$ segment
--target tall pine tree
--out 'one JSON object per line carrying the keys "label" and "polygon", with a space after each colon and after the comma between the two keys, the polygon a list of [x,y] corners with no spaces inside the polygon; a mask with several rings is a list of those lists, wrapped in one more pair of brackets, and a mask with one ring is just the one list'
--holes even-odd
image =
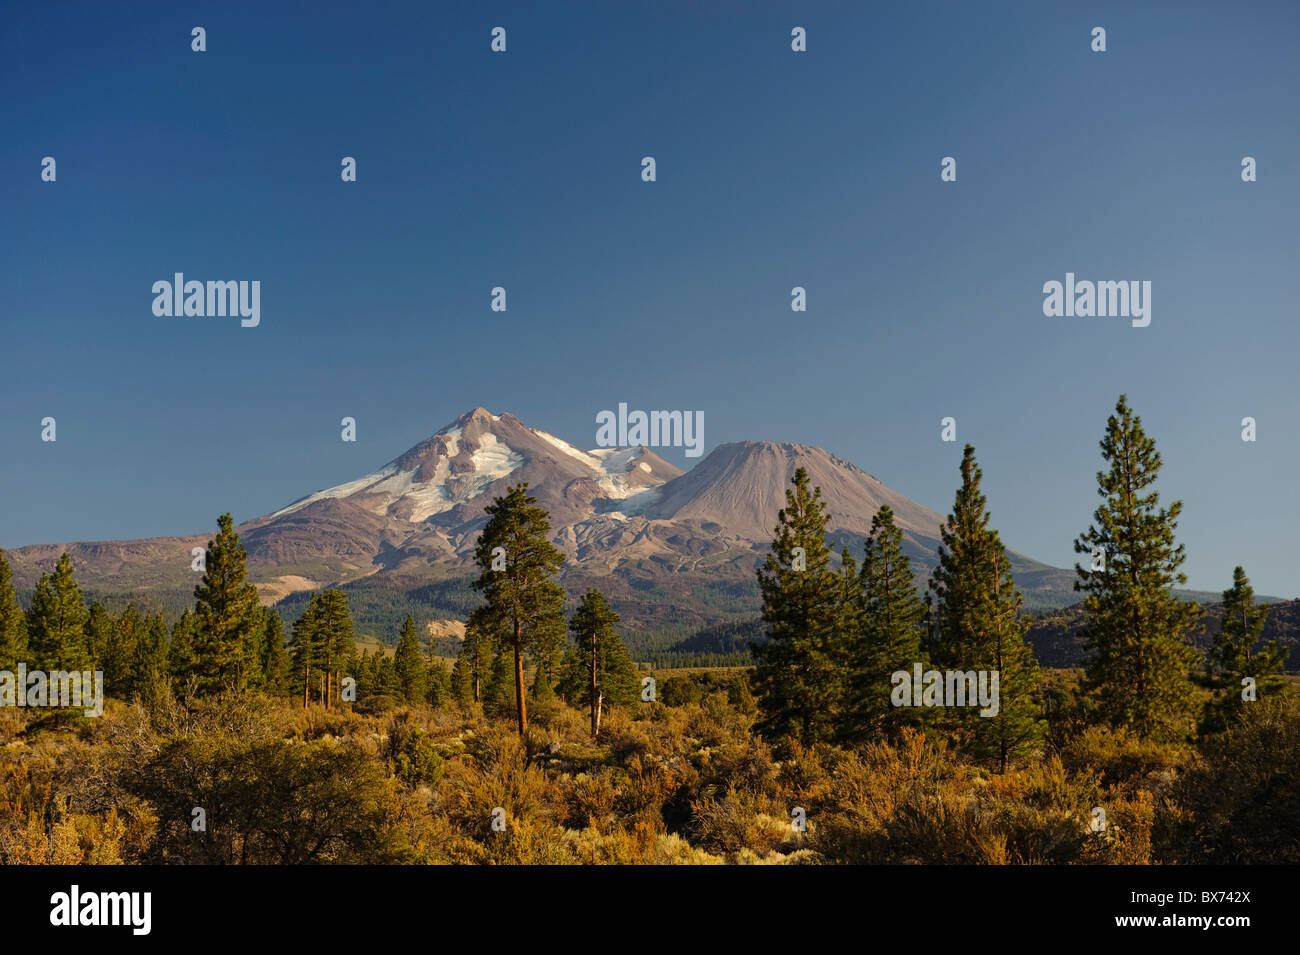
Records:
{"label": "tall pine tree", "polygon": [[409,703],[416,703],[421,701],[426,691],[426,671],[413,618],[408,614],[402,627],[394,658],[394,665],[404,698]]}
{"label": "tall pine tree", "polygon": [[931,577],[937,633],[931,662],[947,671],[965,673],[986,671],[990,690],[993,673],[998,677],[997,715],[981,715],[984,707],[971,703],[945,710],[943,721],[972,755],[995,763],[1002,772],[1041,739],[1044,727],[1038,702],[1034,698],[1038,681],[1038,664],[1024,638],[1027,623],[1021,618],[1022,596],[1016,589],[1005,549],[993,527],[981,488],[982,472],[976,463],[973,446],[967,444],[960,465],[962,481],[955,498],[954,509],[941,529],[939,563]]}
{"label": "tall pine tree", "polygon": [[527,492],[527,483],[507,488],[507,495],[485,508],[489,518],[476,548],[476,559],[482,571],[474,586],[484,594],[494,628],[505,635],[514,658],[512,678],[519,735],[527,734],[527,712],[524,692],[523,661],[525,652],[535,646],[548,653],[554,649],[554,633],[564,634],[563,589],[550,578],[560,570],[565,555],[549,542],[550,526],[548,515]]}
{"label": "tall pine tree", "polygon": [[247,643],[261,627],[262,621],[256,588],[246,582],[246,552],[234,530],[232,516],[228,513],[220,516],[218,535],[208,543],[203,579],[195,588],[194,643],[194,671],[200,692],[216,692],[223,689],[243,688],[246,680]]}
{"label": "tall pine tree", "polygon": [[30,655],[35,666],[47,671],[86,670],[93,668],[84,630],[88,615],[79,587],[76,582],[71,558],[65,553],[60,557],[53,574],[42,575],[36,586],[27,616]]}
{"label": "tall pine tree", "polygon": [[761,710],[760,731],[770,738],[793,736],[805,743],[831,738],[836,724],[842,672],[839,664],[847,641],[842,632],[841,583],[832,569],[826,538],[827,516],[820,488],[812,489],[806,468],[798,467],[786,495],[786,507],[780,510],[769,555],[757,572],[768,641],[750,646],[756,661],[755,686]]}
{"label": "tall pine tree", "polygon": [[1160,507],[1155,485],[1162,462],[1154,443],[1121,395],[1099,447],[1110,469],[1097,473],[1098,495],[1104,500],[1095,512],[1092,526],[1075,541],[1075,551],[1089,556],[1087,568],[1076,563],[1076,590],[1084,591],[1087,621],[1081,632],[1091,656],[1087,673],[1089,687],[1097,694],[1102,715],[1113,724],[1131,728],[1142,736],[1164,741],[1185,734],[1189,727],[1192,686],[1189,675],[1198,655],[1186,641],[1199,615],[1199,607],[1176,597],[1172,588],[1186,584],[1186,575],[1178,570],[1185,558],[1183,546],[1175,544],[1175,531],[1183,503],[1175,500],[1167,509]]}
{"label": "tall pine tree", "polygon": [[625,703],[636,696],[636,675],[622,642],[614,628],[620,619],[598,589],[590,588],[583,596],[569,624],[577,643],[573,662],[577,664],[570,676],[573,683],[581,673],[582,695],[589,708],[591,734],[594,739],[598,737],[602,710],[606,700],[617,703]]}
{"label": "tall pine tree", "polygon": [[924,661],[919,647],[925,608],[918,595],[909,560],[902,548],[902,532],[896,525],[892,509],[884,504],[873,518],[870,535],[867,539],[860,577],[862,609],[861,622],[852,644],[848,669],[851,679],[846,685],[849,692],[843,708],[845,717],[841,735],[849,740],[860,740],[893,728],[919,723],[921,710],[910,707],[896,707],[891,704],[892,674],[900,670],[910,673],[915,663]]}

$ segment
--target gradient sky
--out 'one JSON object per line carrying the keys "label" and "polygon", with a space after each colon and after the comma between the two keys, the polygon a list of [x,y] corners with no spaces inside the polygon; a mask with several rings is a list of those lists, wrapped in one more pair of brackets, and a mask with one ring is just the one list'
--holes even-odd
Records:
{"label": "gradient sky", "polygon": [[[995,525],[1009,546],[1053,565],[1073,565],[1072,539],[1091,523],[1104,420],[1124,391],[1163,453],[1162,499],[1181,498],[1190,587],[1221,591],[1242,563],[1261,594],[1299,596],[1300,385],[1297,381],[1300,7],[1293,3],[932,3],[657,3],[33,4],[5,11],[0,47],[0,546],[205,532],[226,509],[242,522],[305,494],[368,473],[478,404],[591,448],[597,411],[618,406],[703,410],[706,444],[761,438],[818,445],[854,462],[905,495],[947,513],[964,441],[976,445]],[[243,330],[236,319],[154,317],[151,284],[179,270],[189,278],[261,280],[262,325]],[[1153,282],[1152,323],[1044,317],[1042,284],[1065,276]],[[958,182],[939,182],[941,157],[957,157]],[[343,415],[358,419],[358,443],[338,440]],[[957,417],[958,443],[940,442],[940,418]],[[491,27],[508,29],[508,53],[489,51]],[[359,182],[340,182],[342,156],[357,157]],[[208,52],[190,52],[190,27],[206,27]],[[808,53],[790,52],[790,29],[808,29]],[[789,310],[793,285],[808,288],[808,312]],[[508,288],[508,312],[488,309],[494,285]],[[40,420],[57,418],[58,443],[40,442]],[[40,159],[56,157],[58,182],[40,182]],[[643,155],[657,158],[658,182],[639,180]],[[1259,182],[1241,182],[1240,160],[1257,158]],[[1108,29],[1108,52],[1089,50],[1095,25]],[[1258,442],[1239,439],[1245,415],[1258,419]]]}

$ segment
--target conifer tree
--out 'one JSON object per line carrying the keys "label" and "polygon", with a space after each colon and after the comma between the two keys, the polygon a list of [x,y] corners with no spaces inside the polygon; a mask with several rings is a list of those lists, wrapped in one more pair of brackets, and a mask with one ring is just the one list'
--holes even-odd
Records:
{"label": "conifer tree", "polygon": [[404,699],[411,704],[422,700],[426,691],[426,671],[413,618],[408,614],[402,627],[394,658],[394,666]]}
{"label": "conifer tree", "polygon": [[485,508],[489,518],[476,548],[476,559],[482,571],[474,586],[484,594],[493,628],[505,636],[513,656],[512,680],[516,697],[515,706],[519,735],[527,734],[527,712],[524,692],[523,653],[535,647],[545,656],[554,650],[556,632],[564,634],[563,589],[550,579],[564,563],[564,554],[549,542],[550,524],[546,513],[527,492],[527,483],[507,488],[507,495]]}
{"label": "conifer tree", "polygon": [[266,608],[264,617],[263,638],[264,655],[261,664],[264,684],[270,694],[277,696],[287,696],[290,665],[284,639],[284,628],[283,621],[278,612],[270,608]]}
{"label": "conifer tree", "polygon": [[104,671],[106,692],[124,699],[130,699],[136,689],[135,676],[140,641],[148,639],[149,617],[141,613],[134,603],[129,603],[123,612],[112,622],[103,652],[99,659],[100,668]]}
{"label": "conifer tree", "polygon": [[398,699],[402,698],[402,690],[396,671],[393,658],[380,653],[377,658],[375,682],[377,694]]}
{"label": "conifer tree", "polygon": [[330,589],[317,595],[318,605],[317,623],[323,682],[322,704],[328,708],[332,707],[339,694],[339,685],[344,672],[355,669],[356,653],[354,627],[346,594],[342,590]]}
{"label": "conifer tree", "polygon": [[195,662],[194,639],[194,616],[187,608],[173,627],[167,654],[167,670],[173,681],[179,685],[185,684],[193,674]]}
{"label": "conifer tree", "polygon": [[168,633],[162,614],[150,614],[145,619],[134,648],[125,698],[130,699],[140,698],[149,701],[157,698],[167,678],[168,670]]}
{"label": "conifer tree", "polygon": [[425,681],[427,688],[426,700],[434,709],[447,707],[452,697],[451,675],[442,660],[437,657],[431,652]]}
{"label": "conifer tree", "polygon": [[973,447],[967,444],[961,462],[962,483],[956,494],[954,509],[941,529],[940,560],[931,578],[938,632],[933,661],[939,667],[964,673],[987,671],[990,690],[994,673],[998,680],[997,715],[981,715],[983,707],[970,703],[944,712],[943,722],[959,731],[964,746],[975,756],[995,762],[1003,773],[1015,759],[1041,739],[1044,728],[1035,695],[1039,667],[1024,637],[1027,623],[1019,616],[1023,601],[1014,584],[1005,548],[992,527],[981,487],[982,471],[976,464]]}
{"label": "conifer tree", "polygon": [[246,552],[234,530],[232,516],[228,513],[220,516],[218,535],[208,543],[204,576],[195,589],[194,642],[194,671],[200,692],[216,692],[222,689],[242,688],[245,684],[246,642],[262,622],[256,588],[246,582]]}
{"label": "conifer tree", "polygon": [[838,599],[843,590],[830,566],[830,554],[826,541],[827,516],[819,488],[812,489],[806,469],[797,468],[791,488],[786,490],[786,507],[780,510],[769,555],[757,574],[768,641],[750,646],[756,661],[755,686],[762,713],[758,726],[763,734],[772,738],[794,736],[804,743],[830,738],[837,721],[836,705],[841,694],[839,665],[848,638],[840,631],[842,612]]}
{"label": "conifer tree", "polygon": [[319,621],[319,595],[314,595],[293,627],[289,649],[291,673],[295,690],[301,687],[303,706],[308,707],[312,694],[314,678],[323,685],[320,675],[323,657],[323,638]]}
{"label": "conifer tree", "polygon": [[18,602],[13,582],[12,571],[3,550],[0,548],[0,670],[16,671],[18,663],[26,661],[28,649],[26,617]]}
{"label": "conifer tree", "polygon": [[[106,670],[105,660],[109,652],[109,646],[112,641],[115,628],[115,622],[112,616],[97,599],[89,606],[83,627],[84,639],[91,663],[97,669]],[[105,678],[108,683],[107,672]]]}
{"label": "conifer tree", "polygon": [[472,611],[466,623],[464,637],[452,672],[453,694],[462,708],[482,701],[482,685],[488,674],[495,652],[496,641],[493,630],[494,623],[488,607],[482,606]]}
{"label": "conifer tree", "polygon": [[570,624],[576,643],[576,660],[580,662],[585,701],[589,708],[592,739],[598,738],[603,704],[607,700],[625,703],[630,695],[635,696],[636,675],[614,626],[620,619],[598,589],[590,588],[583,596]]}
{"label": "conifer tree", "polygon": [[[1275,640],[1263,645],[1262,636],[1269,612],[1267,605],[1255,604],[1253,588],[1240,565],[1234,568],[1232,586],[1223,592],[1224,614],[1221,631],[1215,636],[1206,658],[1207,675],[1212,688],[1217,691],[1217,698],[1207,703],[1203,731],[1220,731],[1240,719],[1244,706],[1284,690],[1286,684],[1281,674],[1288,653]],[[1246,689],[1248,679],[1253,681],[1253,690]]]}
{"label": "conifer tree", "polygon": [[923,710],[912,707],[896,707],[891,704],[892,674],[901,670],[911,673],[915,662],[926,663],[921,654],[920,643],[925,607],[917,593],[910,562],[902,547],[902,532],[896,525],[892,509],[884,504],[873,518],[860,575],[862,614],[847,671],[851,676],[845,708],[844,738],[852,740],[867,739],[885,730],[918,723]]}
{"label": "conifer tree", "polygon": [[1199,607],[1174,596],[1173,587],[1186,584],[1186,577],[1179,569],[1186,556],[1174,537],[1182,501],[1161,509],[1154,486],[1162,463],[1155,446],[1121,394],[1099,447],[1110,470],[1097,473],[1098,493],[1104,502],[1096,509],[1092,526],[1075,541],[1075,551],[1089,556],[1087,568],[1076,563],[1076,590],[1084,591],[1087,621],[1081,632],[1091,656],[1087,672],[1088,686],[1098,694],[1101,714],[1113,724],[1129,727],[1144,737],[1165,741],[1186,733],[1192,690],[1189,674],[1197,655],[1186,641],[1199,615]]}
{"label": "conifer tree", "polygon": [[513,666],[509,649],[502,647],[495,655],[489,667],[482,688],[482,702],[484,715],[495,718],[518,716],[518,685],[516,681],[516,671]]}
{"label": "conifer tree", "polygon": [[36,667],[49,671],[92,669],[92,662],[85,638],[84,628],[88,614],[75,579],[71,560],[65,552],[60,558],[53,574],[42,575],[35,589],[27,617],[30,653]]}

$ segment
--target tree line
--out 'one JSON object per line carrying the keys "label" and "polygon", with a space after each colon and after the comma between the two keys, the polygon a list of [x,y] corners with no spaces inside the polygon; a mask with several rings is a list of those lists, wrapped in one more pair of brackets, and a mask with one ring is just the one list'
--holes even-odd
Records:
{"label": "tree line", "polygon": [[[1025,637],[1027,624],[1004,547],[991,523],[973,446],[965,445],[953,509],[940,529],[939,560],[921,599],[891,509],[884,507],[874,516],[860,570],[846,547],[835,563],[826,544],[827,510],[804,469],[797,469],[776,526],[769,555],[758,573],[768,642],[752,644],[762,732],[771,738],[850,742],[916,725],[939,730],[970,756],[1003,770],[1042,742],[1051,703],[1040,685],[1039,666]],[[1283,690],[1284,650],[1274,642],[1260,645],[1268,607],[1258,606],[1242,567],[1235,567],[1232,586],[1224,591],[1225,622],[1202,666],[1187,639],[1197,625],[1201,608],[1176,596],[1172,588],[1186,584],[1183,547],[1174,541],[1181,501],[1162,508],[1154,486],[1163,462],[1122,394],[1099,445],[1106,468],[1097,475],[1100,504],[1074,547],[1089,560],[1075,567],[1087,621],[1082,633],[1091,658],[1071,718],[1130,729],[1145,740],[1189,739],[1196,727],[1194,696],[1198,684],[1211,694],[1199,713],[1201,733],[1224,729],[1240,716],[1243,704]],[[892,673],[929,668],[1000,673],[1000,710],[994,718],[980,716],[974,707],[917,708],[891,705]]]}
{"label": "tree line", "polygon": [[[433,640],[425,654],[412,616],[405,617],[394,653],[358,651],[347,595],[336,588],[314,593],[286,637],[284,622],[275,609],[261,607],[255,586],[247,581],[246,554],[229,514],[219,517],[217,534],[206,546],[203,575],[194,592],[194,602],[168,630],[161,614],[143,612],[132,603],[116,616],[97,601],[87,605],[66,552],[52,571],[41,576],[26,611],[18,603],[10,566],[0,549],[0,670],[15,671],[19,664],[48,671],[103,670],[108,694],[123,700],[151,699],[168,690],[198,695],[255,691],[329,709],[378,697],[410,703],[477,705],[516,719],[521,734],[527,731],[527,699],[560,698],[590,709],[592,736],[599,734],[601,714],[609,706],[630,706],[640,697],[636,670],[616,629],[619,619],[598,589],[588,589],[566,625],[563,589],[548,578],[565,558],[548,541],[549,521],[524,484],[496,500],[479,549],[483,571],[477,584],[487,601],[470,615],[464,640],[451,671],[436,654]],[[534,679],[525,694],[525,662]]]}

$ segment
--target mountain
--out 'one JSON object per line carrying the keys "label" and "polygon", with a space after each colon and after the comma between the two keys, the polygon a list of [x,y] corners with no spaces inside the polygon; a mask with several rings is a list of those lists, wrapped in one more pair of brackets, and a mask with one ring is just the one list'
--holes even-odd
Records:
{"label": "mountain", "polygon": [[[933,567],[942,515],[905,498],[853,464],[817,447],[750,440],[720,445],[686,474],[644,447],[584,450],[507,414],[476,408],[369,475],[310,494],[238,528],[249,555],[249,574],[266,602],[300,603],[306,592],[328,585],[343,585],[363,607],[357,618],[385,628],[406,603],[440,616],[460,615],[474,602],[466,581],[477,573],[472,554],[489,504],[510,485],[524,482],[551,516],[555,542],[569,557],[561,578],[571,595],[590,585],[601,586],[623,617],[625,630],[680,638],[708,625],[755,613],[759,602],[753,571],[766,553],[794,469],[804,467],[828,504],[832,540],[859,553],[878,507],[889,504],[904,535],[904,546],[922,576]],[[189,601],[195,578],[190,566],[192,548],[205,546],[211,533],[183,537],[22,547],[9,553],[18,587],[29,590],[66,549],[89,593],[154,599],[170,607]],[[1073,601],[1072,574],[1011,553],[1013,571],[1031,606],[1061,606]]]}

